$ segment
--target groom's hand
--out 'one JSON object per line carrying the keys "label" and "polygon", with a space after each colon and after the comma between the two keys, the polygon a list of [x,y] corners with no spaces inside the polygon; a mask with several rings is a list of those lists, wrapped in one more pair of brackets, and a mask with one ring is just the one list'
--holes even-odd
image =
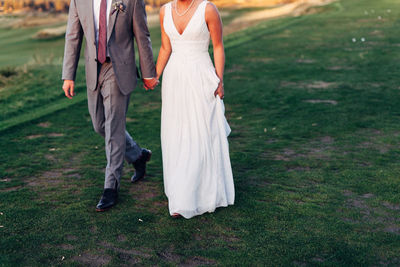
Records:
{"label": "groom's hand", "polygon": [[155,78],[144,78],[143,80],[144,88],[147,90],[154,90],[155,87],[159,84],[159,80]]}
{"label": "groom's hand", "polygon": [[74,89],[74,81],[72,80],[64,80],[64,82],[62,88],[64,92],[66,97],[70,99],[72,99],[73,96],[75,96]]}

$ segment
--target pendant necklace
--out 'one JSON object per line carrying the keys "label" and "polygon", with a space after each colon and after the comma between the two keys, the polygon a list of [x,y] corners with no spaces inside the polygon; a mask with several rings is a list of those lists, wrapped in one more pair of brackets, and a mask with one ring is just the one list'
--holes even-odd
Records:
{"label": "pendant necklace", "polygon": [[192,6],[194,2],[194,0],[192,0],[189,6],[183,13],[179,13],[177,9],[178,2],[179,1],[175,0],[175,11],[178,16],[181,17],[185,15],[186,15],[186,14],[190,9]]}

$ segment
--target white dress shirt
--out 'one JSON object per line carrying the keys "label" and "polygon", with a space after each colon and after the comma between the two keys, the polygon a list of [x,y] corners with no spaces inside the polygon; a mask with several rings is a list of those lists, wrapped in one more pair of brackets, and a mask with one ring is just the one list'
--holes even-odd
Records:
{"label": "white dress shirt", "polygon": [[[93,2],[93,15],[95,28],[95,32],[96,44],[98,46],[99,25],[99,18],[100,12],[101,0],[92,0]],[[107,18],[107,29],[108,27],[109,20],[112,4],[112,0],[107,0],[107,12],[106,10]],[[110,56],[108,49],[107,50],[107,57],[111,57]],[[148,80],[153,78],[149,78],[145,77],[147,78],[142,78]]]}
{"label": "white dress shirt", "polygon": [[[95,33],[96,43],[98,47],[99,24],[99,18],[100,12],[101,0],[92,0],[93,2],[93,14],[95,29]],[[112,0],[106,0],[107,2],[107,7],[106,14],[107,20],[107,28],[108,26],[109,21],[109,17],[111,10]],[[110,56],[108,49],[107,50],[107,56]]]}

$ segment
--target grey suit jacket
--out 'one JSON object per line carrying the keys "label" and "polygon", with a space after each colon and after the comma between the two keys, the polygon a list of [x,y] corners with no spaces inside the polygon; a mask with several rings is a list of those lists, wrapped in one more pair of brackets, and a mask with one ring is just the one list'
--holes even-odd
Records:
{"label": "grey suit jacket", "polygon": [[[156,75],[150,38],[150,34],[148,29],[144,0],[113,0],[113,2],[122,1],[125,8],[123,12],[119,10],[113,13],[113,4],[112,6],[107,31],[107,47],[113,66],[116,77],[121,93],[126,95],[132,92],[136,86],[137,82],[137,73],[135,61],[134,37],[138,47],[141,70],[143,77],[155,77]],[[86,40],[85,55],[86,81],[88,89],[95,90],[97,85],[98,66],[97,59],[97,50],[95,38],[95,29],[93,15],[93,0],[71,0],[65,42],[65,46],[62,77],[63,80],[75,80],[82,42],[84,35]]]}

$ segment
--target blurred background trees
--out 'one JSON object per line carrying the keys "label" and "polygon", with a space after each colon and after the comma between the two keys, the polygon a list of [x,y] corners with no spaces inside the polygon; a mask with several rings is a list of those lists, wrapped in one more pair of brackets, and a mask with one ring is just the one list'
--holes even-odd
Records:
{"label": "blurred background trees", "polygon": [[[11,13],[15,11],[24,10],[28,11],[30,10],[43,11],[64,12],[68,11],[68,7],[70,0],[0,0],[0,12],[7,13]],[[293,0],[210,0],[219,6],[241,6],[243,5],[262,6],[281,3],[285,3],[295,1]],[[157,8],[171,0],[144,0],[149,8]]]}
{"label": "blurred background trees", "polygon": [[31,10],[42,11],[50,11],[61,12],[68,11],[69,0],[0,0],[0,11],[6,13],[11,13],[15,11],[25,10],[27,11]]}

